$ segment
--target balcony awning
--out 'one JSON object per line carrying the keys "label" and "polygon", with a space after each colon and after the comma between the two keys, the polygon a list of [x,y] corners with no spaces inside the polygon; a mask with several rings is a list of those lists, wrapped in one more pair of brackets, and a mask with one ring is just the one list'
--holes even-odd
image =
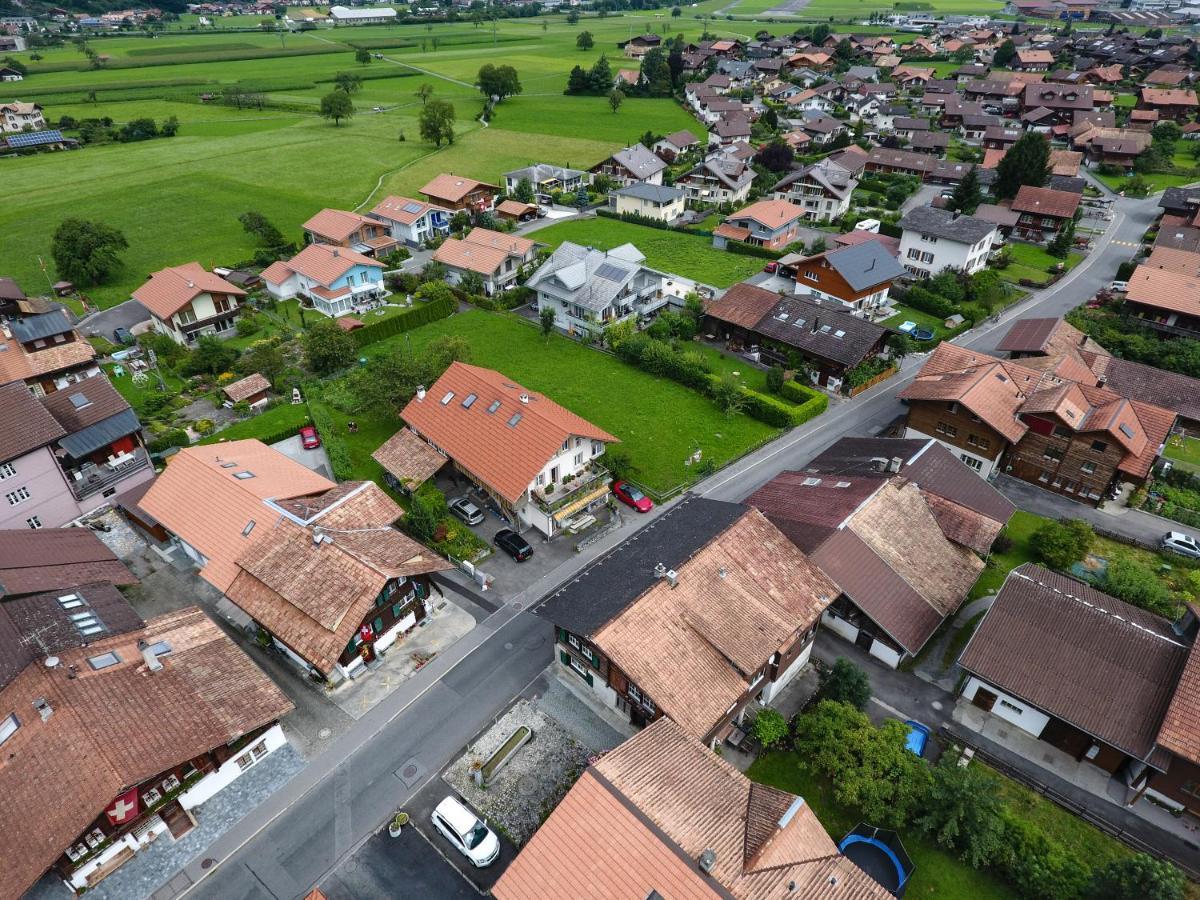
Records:
{"label": "balcony awning", "polygon": [[58,443],[72,458],[79,459],[126,436],[139,431],[141,426],[135,412],[131,409],[127,409],[61,439]]}
{"label": "balcony awning", "polygon": [[594,489],[582,495],[570,503],[557,510],[553,514],[553,519],[559,523],[570,517],[596,500],[606,495],[609,490],[607,479]]}

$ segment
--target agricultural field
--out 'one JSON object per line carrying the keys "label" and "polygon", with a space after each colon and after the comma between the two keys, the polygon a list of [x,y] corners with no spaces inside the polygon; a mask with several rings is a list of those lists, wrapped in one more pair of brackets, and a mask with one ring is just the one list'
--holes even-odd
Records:
{"label": "agricultural field", "polygon": [[[179,119],[178,135],[137,143],[87,146],[79,151],[2,160],[6,176],[23,186],[0,211],[0,271],[30,285],[43,280],[39,257],[52,269],[49,240],[56,225],[67,216],[95,219],[121,229],[131,246],[122,255],[123,269],[109,281],[86,292],[102,308],[124,301],[152,270],[193,260],[208,266],[248,261],[256,248],[236,219],[247,210],[259,210],[290,238],[300,238],[299,225],[323,206],[353,209],[388,193],[413,194],[435,174],[448,171],[493,181],[504,171],[538,161],[587,167],[649,130],[665,132],[700,125],[672,101],[629,98],[614,115],[603,98],[562,96],[571,66],[590,66],[604,52],[618,63],[617,41],[628,36],[631,22],[590,19],[572,27],[559,17],[498,22],[496,33],[464,23],[328,30],[288,34],[171,32],[161,36],[96,38],[92,45],[109,60],[96,71],[73,46],[42,50],[39,62],[18,53],[31,69],[17,96],[42,104],[48,120],[110,117],[117,125],[138,118]],[[489,129],[476,122],[482,99],[471,84],[480,65],[491,60],[516,66],[526,93],[501,104]],[[425,82],[456,107],[456,143],[438,149],[419,140],[417,87]],[[338,126],[318,116],[320,100],[340,71],[354,71],[365,79],[354,97],[357,115]],[[263,108],[246,109],[200,100],[233,85],[264,95]],[[575,35],[585,27],[595,35],[596,46],[586,53],[575,48]],[[696,19],[672,21],[670,28],[696,38],[702,26]],[[365,66],[353,60],[356,45],[385,55]]]}
{"label": "agricultural field", "polygon": [[645,255],[648,266],[664,272],[679,274],[719,288],[725,288],[761,270],[765,261],[761,258],[740,255],[713,248],[710,239],[703,236],[649,227],[613,219],[599,217],[561,222],[533,232],[531,237],[554,248],[565,241],[607,250],[625,243],[632,243]]}
{"label": "agricultural field", "polygon": [[[761,15],[823,20],[834,18],[842,20],[866,21],[873,12],[878,12],[883,8],[891,13],[893,4],[880,5],[869,0],[810,0],[806,3],[789,2],[785,0],[742,0],[727,7],[727,11],[743,15]],[[933,0],[929,2],[895,3],[895,12],[926,12],[944,14],[1000,14],[1006,4],[997,0]]]}

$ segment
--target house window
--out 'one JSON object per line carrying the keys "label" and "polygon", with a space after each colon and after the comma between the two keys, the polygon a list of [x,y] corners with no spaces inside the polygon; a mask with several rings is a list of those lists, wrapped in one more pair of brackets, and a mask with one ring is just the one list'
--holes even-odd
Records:
{"label": "house window", "polygon": [[1064,454],[1062,449],[1047,446],[1043,451],[1043,457],[1055,461],[1062,461]]}
{"label": "house window", "polygon": [[599,455],[603,452],[604,448],[603,442],[593,440],[591,444],[592,454],[593,457]]}
{"label": "house window", "polygon": [[1096,440],[1091,443],[1091,450],[1102,453],[1106,451],[1107,447],[1107,443],[1103,441]]}
{"label": "house window", "polygon": [[575,454],[574,463],[577,466],[581,466],[584,461],[584,455],[582,452]]}
{"label": "house window", "polygon": [[1187,781],[1181,786],[1180,791],[1194,797],[1200,797],[1200,782],[1192,781]]}
{"label": "house window", "polygon": [[4,495],[10,506],[14,506],[29,499],[31,495],[27,487],[21,487]]}
{"label": "house window", "polygon": [[185,325],[193,323],[198,320],[194,311],[190,306],[177,312],[175,317],[179,325]]}
{"label": "house window", "polygon": [[813,281],[817,281],[819,276],[815,271],[807,271],[803,273],[805,278]]}
{"label": "house window", "polygon": [[1023,709],[1015,704],[1014,704],[1002,698],[997,700],[999,706],[1016,714],[1019,715],[1023,714]]}
{"label": "house window", "polygon": [[1070,438],[1073,434],[1072,430],[1064,426],[1058,425],[1053,428],[1053,436],[1060,438]]}
{"label": "house window", "polygon": [[1042,469],[1038,477],[1038,481],[1044,483],[1049,481],[1050,477],[1050,473]]}
{"label": "house window", "polygon": [[38,516],[34,515],[26,519],[26,523],[30,529],[36,530],[42,528],[43,524]]}
{"label": "house window", "polygon": [[268,754],[265,739],[251,746],[248,750],[236,758],[237,765],[241,771],[245,771]]}
{"label": "house window", "polygon": [[0,480],[2,480],[15,476],[16,472],[14,466],[10,463],[5,463],[0,466]]}
{"label": "house window", "polygon": [[1086,474],[1094,474],[1097,469],[1097,463],[1089,461],[1083,463],[1081,466],[1081,470]]}
{"label": "house window", "polygon": [[0,721],[0,746],[14,735],[21,725],[14,712]]}
{"label": "house window", "polygon": [[144,807],[147,808],[153,807],[162,797],[162,793],[156,788],[152,788],[141,795],[141,799]]}
{"label": "house window", "polygon": [[954,437],[957,433],[957,428],[954,426],[943,422],[939,422],[935,429],[936,432],[949,437]]}
{"label": "house window", "polygon": [[907,258],[915,260],[919,260],[921,253],[920,249],[914,248],[910,248],[907,253]]}
{"label": "house window", "polygon": [[971,457],[966,454],[962,454],[960,457],[963,463],[975,471],[981,471],[982,467],[982,461]]}
{"label": "house window", "polygon": [[572,647],[576,649],[580,649],[580,642],[577,636],[568,633],[567,638],[567,643]]}
{"label": "house window", "polygon": [[118,664],[122,661],[116,652],[112,651],[93,657],[88,658],[89,666],[94,670],[102,670]]}

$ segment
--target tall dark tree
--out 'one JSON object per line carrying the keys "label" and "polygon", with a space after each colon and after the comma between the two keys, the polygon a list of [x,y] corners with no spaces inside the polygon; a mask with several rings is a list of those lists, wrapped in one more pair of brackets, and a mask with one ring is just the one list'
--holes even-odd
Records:
{"label": "tall dark tree", "polygon": [[1002,68],[1006,67],[1015,59],[1017,51],[1014,42],[1010,39],[1006,39],[996,50],[993,56],[993,66],[997,68]]}
{"label": "tall dark tree", "polygon": [[661,48],[655,47],[648,51],[642,58],[639,81],[650,95],[658,97],[669,96],[672,90],[672,85],[670,69],[666,57]]}
{"label": "tall dark tree", "polygon": [[588,74],[581,66],[575,65],[570,72],[568,80],[568,85],[566,89],[566,94],[581,94],[586,93],[590,90],[591,84]]}
{"label": "tall dark tree", "polygon": [[773,172],[780,173],[787,171],[790,167],[794,159],[794,154],[791,148],[781,140],[774,140],[762,147],[754,157],[754,162]]}
{"label": "tall dark tree", "polygon": [[997,178],[992,190],[999,199],[1008,199],[1014,197],[1022,186],[1044,186],[1048,178],[1050,147],[1045,136],[1035,132],[1026,132],[1010,149],[997,165]]}
{"label": "tall dark tree", "polygon": [[597,94],[607,94],[612,88],[614,77],[611,66],[606,57],[602,55],[593,66],[589,73],[590,90]]}
{"label": "tall dark tree", "polygon": [[963,214],[970,215],[974,213],[981,202],[983,197],[978,178],[976,166],[972,166],[961,182],[955,187],[950,202],[954,210]]}
{"label": "tall dark tree", "polygon": [[127,240],[120,231],[103,223],[73,218],[69,218],[62,221],[53,234],[51,252],[59,276],[74,283],[78,287],[86,287],[101,283],[121,266],[118,252],[128,248]]}

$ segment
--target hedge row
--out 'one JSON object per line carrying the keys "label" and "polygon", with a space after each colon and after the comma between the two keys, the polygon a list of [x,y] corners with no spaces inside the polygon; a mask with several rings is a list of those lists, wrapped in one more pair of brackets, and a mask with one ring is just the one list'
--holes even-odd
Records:
{"label": "hedge row", "polygon": [[[309,403],[309,414],[321,437],[335,480],[340,482],[353,479],[353,470],[348,451],[344,439],[337,433],[335,423],[322,405]],[[286,436],[296,433],[294,426]],[[263,441],[269,443],[269,438]]]}
{"label": "hedge row", "polygon": [[[773,427],[786,428],[799,426],[816,417],[827,409],[828,399],[826,395],[811,390],[794,382],[785,382],[785,391],[788,385],[795,385],[789,393],[793,396],[798,396],[806,398],[797,405],[743,386],[741,390],[741,395],[746,405],[744,410],[746,414]],[[715,388],[723,377],[718,375],[710,375],[708,379],[710,391]]]}
{"label": "hedge row", "polygon": [[759,246],[737,241],[728,240],[725,249],[730,252],[736,254],[772,260],[778,260],[784,253]]}
{"label": "hedge row", "polygon": [[596,216],[615,219],[629,223],[662,230],[675,231],[706,237],[712,237],[712,231],[688,226],[674,226],[661,220],[635,213],[618,213],[606,208],[596,208]]}
{"label": "hedge row", "polygon": [[351,333],[358,348],[450,316],[456,309],[456,302],[448,298],[441,298],[414,306],[411,310],[376,323],[370,324]]}

